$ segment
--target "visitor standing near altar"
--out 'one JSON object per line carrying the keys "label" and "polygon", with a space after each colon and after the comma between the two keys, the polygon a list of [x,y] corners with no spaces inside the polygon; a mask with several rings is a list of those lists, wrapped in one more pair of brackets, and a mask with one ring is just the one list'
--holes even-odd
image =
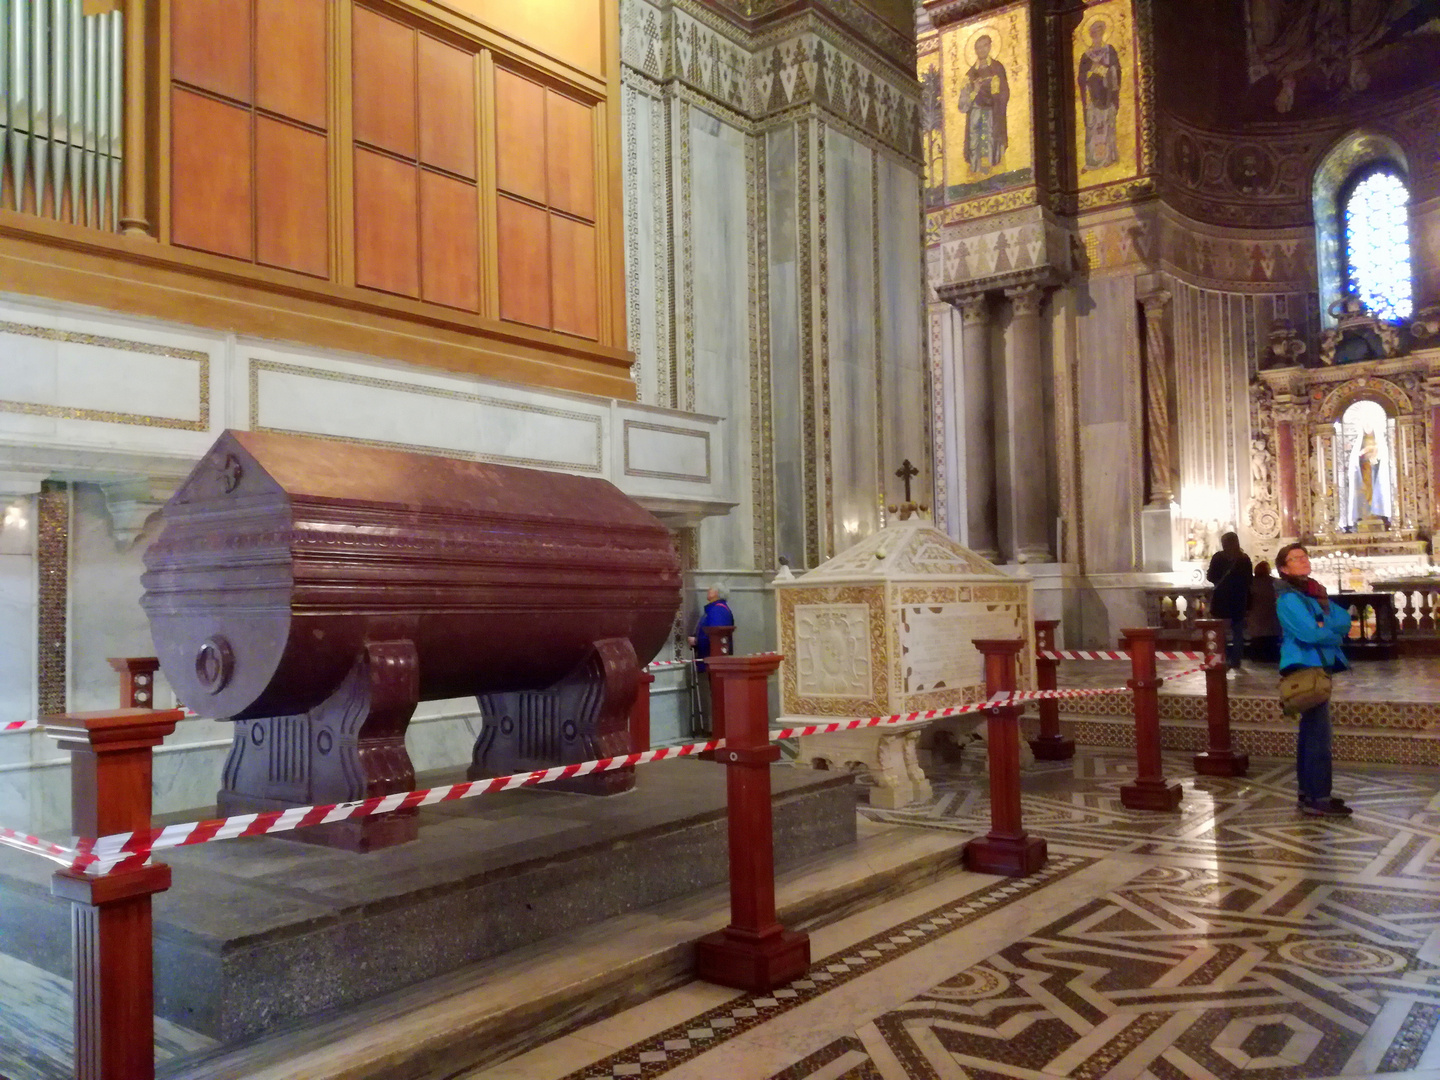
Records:
{"label": "visitor standing near altar", "polygon": [[1271,573],[1271,566],[1268,561],[1262,560],[1256,564],[1249,588],[1249,602],[1245,622],[1245,632],[1251,659],[1268,664],[1277,663],[1279,658],[1279,642],[1281,631],[1276,608],[1277,603],[1276,582]]}
{"label": "visitor standing near altar", "polygon": [[[1311,566],[1307,550],[1300,544],[1289,544],[1280,550],[1275,561],[1281,575],[1277,588],[1277,612],[1282,630],[1280,670],[1283,701],[1285,676],[1316,669],[1331,674],[1349,669],[1342,647],[1351,623],[1350,611],[1343,605],[1330,602],[1322,584],[1310,576]],[[1309,816],[1349,817],[1353,810],[1332,794],[1332,739],[1328,680],[1318,677],[1325,687],[1317,694],[1324,699],[1299,712],[1296,765],[1299,810]]]}
{"label": "visitor standing near altar", "polygon": [[[712,643],[706,627],[735,627],[734,615],[728,605],[724,590],[714,586],[707,591],[707,601],[693,635],[688,639],[696,656],[695,675],[699,691],[700,707],[705,727],[709,728],[711,712],[710,689],[705,659],[712,654]],[[726,650],[723,638],[718,646],[721,654]]]}
{"label": "visitor standing near altar", "polygon": [[1232,531],[1221,535],[1221,549],[1212,556],[1206,577],[1215,586],[1211,604],[1211,616],[1229,622],[1226,651],[1227,667],[1232,674],[1241,670],[1244,641],[1244,625],[1253,570],[1251,559],[1241,548],[1238,535]]}

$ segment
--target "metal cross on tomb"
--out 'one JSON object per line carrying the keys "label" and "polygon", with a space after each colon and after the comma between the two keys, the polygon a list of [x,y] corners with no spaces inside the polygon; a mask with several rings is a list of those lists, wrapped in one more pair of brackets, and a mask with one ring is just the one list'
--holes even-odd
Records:
{"label": "metal cross on tomb", "polygon": [[911,479],[919,475],[919,470],[913,466],[909,459],[904,459],[901,467],[894,474],[904,482],[904,503],[912,502],[911,491]]}

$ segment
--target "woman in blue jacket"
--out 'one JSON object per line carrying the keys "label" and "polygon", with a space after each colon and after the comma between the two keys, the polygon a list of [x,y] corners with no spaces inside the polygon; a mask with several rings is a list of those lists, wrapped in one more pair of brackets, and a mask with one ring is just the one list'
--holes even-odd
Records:
{"label": "woman in blue jacket", "polygon": [[[1311,577],[1309,554],[1301,544],[1289,544],[1280,550],[1275,563],[1280,575],[1276,588],[1276,609],[1282,632],[1280,676],[1302,668],[1319,667],[1333,673],[1348,669],[1342,646],[1350,628],[1351,618],[1348,608],[1330,601],[1323,586]],[[1310,815],[1344,817],[1353,811],[1332,794],[1331,726],[1328,701],[1300,713],[1296,765],[1300,812]]]}

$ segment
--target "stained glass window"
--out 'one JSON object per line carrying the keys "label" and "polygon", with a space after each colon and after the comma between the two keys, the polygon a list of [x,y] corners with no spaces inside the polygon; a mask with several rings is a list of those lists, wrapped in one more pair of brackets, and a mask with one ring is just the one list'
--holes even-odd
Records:
{"label": "stained glass window", "polygon": [[1353,185],[1343,203],[1346,263],[1349,289],[1355,293],[1373,316],[1386,320],[1408,319],[1412,311],[1410,250],[1408,216],[1409,193],[1403,180],[1393,170],[1382,168],[1365,174]]}

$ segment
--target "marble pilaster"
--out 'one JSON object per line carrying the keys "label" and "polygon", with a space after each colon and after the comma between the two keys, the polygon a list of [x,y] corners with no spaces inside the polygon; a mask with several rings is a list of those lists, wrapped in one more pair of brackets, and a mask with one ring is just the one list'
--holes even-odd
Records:
{"label": "marble pilaster", "polygon": [[1168,401],[1168,340],[1165,330],[1165,318],[1171,294],[1162,290],[1140,297],[1145,316],[1146,338],[1146,410],[1149,507],[1168,507],[1172,501]]}
{"label": "marble pilaster", "polygon": [[997,515],[997,483],[995,454],[994,401],[990,354],[990,313],[988,297],[983,292],[959,296],[952,302],[962,315],[963,401],[954,403],[964,408],[966,491],[966,510],[969,548],[993,562],[998,558]]}
{"label": "marble pilaster", "polygon": [[1053,562],[1052,543],[1053,514],[1049,504],[1048,460],[1050,451],[1045,442],[1044,389],[1046,378],[1040,316],[1047,286],[1036,283],[1006,289],[1006,296],[1012,301],[1011,352],[1005,369],[1008,465],[1009,469],[1008,529],[1013,547],[1008,554],[1017,563]]}

